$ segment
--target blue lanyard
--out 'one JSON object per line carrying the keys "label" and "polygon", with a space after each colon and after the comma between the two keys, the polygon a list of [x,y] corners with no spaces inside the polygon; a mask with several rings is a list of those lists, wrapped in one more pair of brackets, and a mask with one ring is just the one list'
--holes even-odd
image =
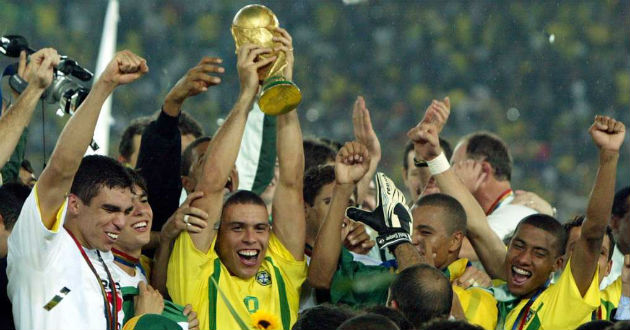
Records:
{"label": "blue lanyard", "polygon": [[524,307],[520,311],[518,316],[513,325],[512,330],[516,330],[518,326],[518,330],[522,330],[526,322],[526,318],[528,313],[531,308],[531,307],[535,301],[539,296],[548,286],[550,282],[549,280],[548,280],[543,287],[539,288],[537,292],[532,296]]}

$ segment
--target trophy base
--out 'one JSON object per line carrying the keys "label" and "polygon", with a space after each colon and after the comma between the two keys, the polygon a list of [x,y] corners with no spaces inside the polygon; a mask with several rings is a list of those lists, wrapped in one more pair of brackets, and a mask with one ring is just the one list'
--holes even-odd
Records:
{"label": "trophy base", "polygon": [[300,90],[294,83],[285,79],[284,77],[277,76],[275,77],[271,77],[264,81],[261,95],[258,101],[258,103],[262,112],[268,115],[275,116],[285,114],[297,108],[301,101],[302,97]]}

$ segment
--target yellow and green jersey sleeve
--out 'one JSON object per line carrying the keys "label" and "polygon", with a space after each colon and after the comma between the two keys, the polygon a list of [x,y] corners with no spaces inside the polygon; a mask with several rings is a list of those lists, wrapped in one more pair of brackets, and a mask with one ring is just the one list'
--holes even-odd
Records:
{"label": "yellow and green jersey sleeve", "polygon": [[611,320],[613,315],[612,314],[613,310],[618,306],[621,297],[622,291],[622,284],[621,277],[620,277],[609,285],[603,290],[601,290],[600,295],[600,303],[598,307],[589,315],[583,321],[584,324],[593,320]]}

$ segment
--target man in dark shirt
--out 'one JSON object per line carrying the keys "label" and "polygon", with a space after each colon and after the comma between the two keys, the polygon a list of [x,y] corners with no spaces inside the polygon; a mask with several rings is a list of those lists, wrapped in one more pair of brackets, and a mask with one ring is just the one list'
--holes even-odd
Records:
{"label": "man in dark shirt", "polygon": [[11,304],[7,294],[7,290],[8,280],[6,271],[7,267],[7,240],[18,217],[23,204],[30,192],[30,188],[20,183],[8,183],[0,187],[0,216],[0,329],[15,329],[13,319]]}

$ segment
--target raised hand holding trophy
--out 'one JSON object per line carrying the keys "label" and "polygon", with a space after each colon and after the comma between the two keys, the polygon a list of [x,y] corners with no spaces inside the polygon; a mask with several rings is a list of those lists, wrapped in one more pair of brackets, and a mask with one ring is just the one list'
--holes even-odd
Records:
{"label": "raised hand holding trophy", "polygon": [[[262,92],[258,101],[261,111],[269,115],[280,115],[294,110],[301,101],[302,97],[299,87],[282,74],[287,65],[287,59],[284,51],[275,51],[269,54],[259,56],[264,57],[277,56],[275,61],[258,71],[259,79],[262,83]],[[273,40],[275,31],[279,26],[278,19],[270,9],[262,5],[255,4],[244,7],[238,11],[233,20],[231,30],[235,43],[237,52],[244,44],[253,44],[269,48],[275,49]]]}

